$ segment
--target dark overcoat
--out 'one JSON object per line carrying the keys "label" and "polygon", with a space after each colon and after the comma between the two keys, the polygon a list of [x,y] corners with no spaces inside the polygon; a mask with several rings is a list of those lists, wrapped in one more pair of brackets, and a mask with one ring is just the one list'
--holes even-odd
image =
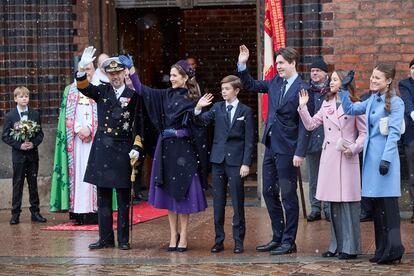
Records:
{"label": "dark overcoat", "polygon": [[190,100],[186,98],[188,90],[184,88],[155,89],[142,85],[141,91],[145,106],[153,124],[160,133],[166,129],[189,129],[190,136],[184,137],[173,137],[162,139],[160,138],[159,152],[154,156],[155,162],[155,174],[152,175],[156,184],[161,187],[172,196],[179,200],[185,198],[186,195],[194,176],[199,176],[203,187],[207,188],[208,161],[207,150],[207,142],[204,128],[195,126],[193,122],[193,116],[196,100]]}
{"label": "dark overcoat", "polygon": [[102,85],[96,86],[86,83],[86,75],[76,79],[79,91],[86,96],[91,98],[97,103],[98,123],[98,129],[94,138],[85,174],[84,181],[98,186],[104,188],[129,188],[131,184],[130,179],[131,169],[129,153],[133,145],[134,120],[136,120],[136,108],[138,101],[138,95],[132,90],[126,87],[121,96],[117,99],[112,85]]}

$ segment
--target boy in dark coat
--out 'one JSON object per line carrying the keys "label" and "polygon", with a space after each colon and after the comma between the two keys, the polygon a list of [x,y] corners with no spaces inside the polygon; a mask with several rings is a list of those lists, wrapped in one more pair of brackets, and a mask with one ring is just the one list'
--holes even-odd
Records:
{"label": "boy in dark coat", "polygon": [[235,76],[231,75],[224,78],[221,82],[222,96],[224,100],[214,104],[212,108],[207,112],[201,113],[203,107],[210,105],[213,97],[211,94],[207,94],[199,100],[195,109],[196,120],[202,124],[207,125],[214,121],[215,126],[213,144],[210,157],[210,161],[212,164],[215,234],[216,233],[215,243],[210,252],[217,253],[224,250],[224,224],[227,186],[230,186],[230,193],[234,212],[233,219],[233,237],[235,241],[234,253],[238,254],[243,252],[243,243],[245,235],[244,192],[244,179],[249,173],[249,167],[252,161],[252,154],[254,142],[254,126],[251,108],[243,104],[238,100],[237,95],[240,91],[242,86],[239,78]]}

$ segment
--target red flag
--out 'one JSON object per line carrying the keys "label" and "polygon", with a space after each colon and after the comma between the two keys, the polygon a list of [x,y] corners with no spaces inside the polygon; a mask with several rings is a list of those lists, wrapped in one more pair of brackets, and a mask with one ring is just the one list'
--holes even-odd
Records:
{"label": "red flag", "polygon": [[[280,48],[284,48],[286,44],[285,37],[286,33],[285,33],[283,12],[282,5],[282,0],[266,0],[265,12],[264,21],[264,57],[263,66],[263,79],[266,80],[272,79],[277,73],[276,69],[274,65],[274,53]],[[262,98],[262,117],[264,122],[266,122],[268,111],[268,95],[263,93]]]}

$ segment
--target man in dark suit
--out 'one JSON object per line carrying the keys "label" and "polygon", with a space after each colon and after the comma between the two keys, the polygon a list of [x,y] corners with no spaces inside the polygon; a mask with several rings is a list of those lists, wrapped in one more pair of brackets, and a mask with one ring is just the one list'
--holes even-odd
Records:
{"label": "man in dark suit", "polygon": [[252,161],[252,154],[254,142],[254,128],[251,108],[243,104],[238,100],[237,95],[240,91],[242,86],[239,78],[235,76],[231,75],[224,78],[221,82],[222,96],[224,100],[214,104],[210,110],[201,114],[202,108],[210,105],[213,98],[212,94],[206,94],[199,100],[195,109],[196,121],[204,125],[214,122],[214,134],[213,145],[211,150],[210,161],[212,164],[213,188],[214,214],[215,231],[216,235],[215,239],[215,243],[210,252],[217,253],[224,250],[223,244],[225,236],[224,230],[225,208],[226,204],[227,184],[230,188],[230,193],[234,212],[232,225],[233,229],[233,237],[235,241],[234,253],[238,254],[243,252],[243,245],[245,234],[244,195],[244,179],[249,173],[249,167]]}
{"label": "man in dark suit", "polygon": [[135,136],[135,149],[132,151],[134,138],[133,132],[134,122],[140,121],[135,117],[138,113],[136,109],[138,97],[134,91],[125,86],[125,67],[117,57],[107,59],[103,63],[103,67],[110,81],[110,85],[103,85],[95,86],[89,83],[83,69],[85,64],[88,64],[94,60],[95,49],[91,46],[85,49],[78,67],[79,70],[76,75],[77,87],[80,92],[86,96],[91,98],[96,102],[98,111],[98,129],[94,138],[85,174],[84,181],[97,186],[98,206],[99,240],[89,245],[89,249],[99,249],[107,247],[114,247],[114,237],[112,213],[112,189],[116,189],[118,209],[117,229],[118,247],[123,250],[130,250],[129,237],[129,229],[130,181],[131,170],[130,157],[137,160],[142,147],[140,135]]}
{"label": "man in dark suit", "polygon": [[[409,183],[409,190],[411,198],[411,205],[414,206],[414,59],[409,64],[410,73],[410,77],[399,82],[399,90],[405,106],[405,113],[406,131],[403,137],[403,143],[405,147],[405,153],[408,167]],[[413,213],[411,219],[411,223],[414,223],[414,207],[413,208]]]}
{"label": "man in dark suit", "polygon": [[[11,225],[18,224],[21,211],[22,197],[23,193],[24,179],[27,179],[29,190],[29,198],[31,215],[31,220],[37,222],[46,222],[46,219],[42,217],[39,211],[39,199],[37,187],[37,177],[39,164],[38,145],[42,142],[44,135],[40,126],[41,123],[39,113],[29,108],[29,90],[23,86],[19,86],[14,91],[14,99],[18,106],[6,114],[2,136],[2,140],[7,144],[12,147],[13,177],[12,208],[12,216],[10,222]],[[39,124],[40,130],[26,141],[19,140],[11,134],[15,124],[20,121],[26,121],[29,120]]]}
{"label": "man in dark suit", "polygon": [[[273,237],[269,243],[257,247],[256,250],[262,252],[270,251],[272,255],[286,254],[296,252],[295,240],[298,226],[299,210],[297,191],[297,169],[303,162],[310,135],[303,126],[297,111],[299,100],[299,90],[307,88],[307,84],[303,82],[296,70],[298,54],[293,48],[282,48],[275,53],[278,75],[270,80],[264,81],[254,80],[250,75],[246,66],[249,56],[249,50],[242,44],[238,60],[238,71],[244,88],[249,91],[259,93],[269,93],[269,103],[268,114],[262,142],[266,146],[263,163],[263,195],[271,221]],[[309,109],[313,112],[312,99],[309,103]],[[285,217],[283,211],[285,209]]]}

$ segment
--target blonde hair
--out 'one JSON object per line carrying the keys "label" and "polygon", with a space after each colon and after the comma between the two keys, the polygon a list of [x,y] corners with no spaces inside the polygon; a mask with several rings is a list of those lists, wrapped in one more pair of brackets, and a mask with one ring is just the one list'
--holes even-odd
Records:
{"label": "blonde hair", "polygon": [[20,86],[16,88],[15,89],[13,93],[15,98],[16,97],[20,95],[28,95],[28,96],[30,95],[30,91],[24,86]]}
{"label": "blonde hair", "polygon": [[221,84],[228,83],[234,88],[232,89],[237,89],[237,87],[240,91],[242,88],[242,84],[240,78],[239,78],[236,76],[232,75],[228,75],[221,80]]}

